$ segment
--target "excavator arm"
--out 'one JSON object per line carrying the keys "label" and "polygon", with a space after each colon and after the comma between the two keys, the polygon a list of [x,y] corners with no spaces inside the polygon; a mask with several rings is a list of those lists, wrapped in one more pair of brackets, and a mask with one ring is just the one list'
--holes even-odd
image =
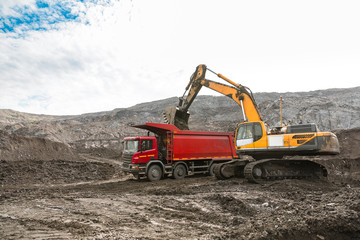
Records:
{"label": "excavator arm", "polygon": [[[187,112],[192,103],[203,86],[204,86],[222,94],[232,99],[241,107],[244,121],[262,121],[262,118],[253,96],[250,90],[246,87],[239,84],[234,83],[229,79],[220,74],[218,74],[209,69],[204,64],[197,66],[197,67],[194,73],[193,73],[182,97],[179,98],[179,103],[177,107],[170,107],[166,108],[164,114],[163,112],[165,122],[176,126],[180,129],[184,130],[188,130],[188,121],[190,114]],[[206,79],[205,78],[206,69],[207,70],[211,71],[219,77],[231,84],[231,86]],[[188,91],[187,97],[185,96]]]}

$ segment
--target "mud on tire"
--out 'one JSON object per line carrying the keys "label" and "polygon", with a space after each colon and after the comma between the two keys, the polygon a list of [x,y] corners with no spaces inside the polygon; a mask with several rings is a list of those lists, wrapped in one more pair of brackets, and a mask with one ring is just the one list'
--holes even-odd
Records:
{"label": "mud on tire", "polygon": [[186,168],[183,164],[178,164],[173,171],[173,178],[176,179],[181,179],[185,177],[187,175]]}
{"label": "mud on tire", "polygon": [[148,168],[147,177],[149,180],[150,181],[159,181],[161,179],[162,175],[162,170],[159,165],[151,165],[149,169]]}

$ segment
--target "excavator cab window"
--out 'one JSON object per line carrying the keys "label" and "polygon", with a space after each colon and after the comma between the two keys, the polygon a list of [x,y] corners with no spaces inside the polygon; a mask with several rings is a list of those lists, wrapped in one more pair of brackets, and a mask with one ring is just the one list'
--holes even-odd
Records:
{"label": "excavator cab window", "polygon": [[263,134],[262,128],[260,123],[256,122],[254,124],[254,141],[257,141],[262,138]]}
{"label": "excavator cab window", "polygon": [[245,124],[242,124],[238,129],[236,139],[236,145],[238,146],[242,146],[247,145],[253,143],[253,123],[249,123]]}
{"label": "excavator cab window", "polygon": [[237,132],[236,141],[236,145],[238,146],[242,146],[250,144],[262,138],[263,133],[262,128],[260,123],[256,122],[252,123],[248,123],[240,125]]}

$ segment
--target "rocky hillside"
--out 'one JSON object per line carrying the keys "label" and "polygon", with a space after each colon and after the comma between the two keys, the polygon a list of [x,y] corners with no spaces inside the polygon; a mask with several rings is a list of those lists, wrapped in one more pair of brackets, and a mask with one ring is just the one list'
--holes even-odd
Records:
{"label": "rocky hillside", "polygon": [[[80,151],[87,151],[91,149],[109,149],[117,151],[121,148],[121,138],[144,133],[139,130],[129,127],[134,124],[141,124],[145,122],[162,122],[162,112],[166,107],[177,105],[177,97],[139,104],[129,108],[121,108],[110,111],[70,116],[50,116],[22,113],[11,110],[0,110],[0,129],[10,133],[15,133],[19,135],[34,136],[49,139],[53,141],[64,143],[75,148]],[[291,124],[315,122],[321,130],[333,130],[360,127],[360,87],[355,88],[322,90],[307,92],[285,93],[255,93],[254,95],[264,119],[271,126],[280,126],[280,110],[279,97],[283,97],[283,121]],[[191,130],[212,131],[233,131],[237,123],[242,121],[240,108],[229,98],[222,96],[198,96],[190,108],[191,117],[189,122]]]}

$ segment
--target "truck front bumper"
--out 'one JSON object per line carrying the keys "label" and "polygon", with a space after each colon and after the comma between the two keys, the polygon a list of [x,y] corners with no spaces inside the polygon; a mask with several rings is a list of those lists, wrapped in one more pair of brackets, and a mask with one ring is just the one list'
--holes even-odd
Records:
{"label": "truck front bumper", "polygon": [[130,173],[136,175],[145,175],[146,168],[147,167],[139,164],[129,164],[123,163],[121,167],[121,170],[127,173]]}

